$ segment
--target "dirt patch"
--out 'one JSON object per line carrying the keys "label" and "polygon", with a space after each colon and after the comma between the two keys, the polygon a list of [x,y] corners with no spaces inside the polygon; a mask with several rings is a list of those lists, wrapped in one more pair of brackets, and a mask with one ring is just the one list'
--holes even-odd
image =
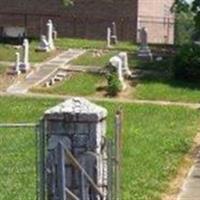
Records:
{"label": "dirt patch", "polygon": [[190,151],[183,159],[181,163],[181,165],[175,178],[170,181],[169,187],[166,193],[164,194],[163,195],[162,200],[177,200],[178,195],[184,183],[184,181],[187,176],[190,169],[194,163],[199,151],[200,151],[200,133],[199,131],[194,139],[194,142],[192,147]]}

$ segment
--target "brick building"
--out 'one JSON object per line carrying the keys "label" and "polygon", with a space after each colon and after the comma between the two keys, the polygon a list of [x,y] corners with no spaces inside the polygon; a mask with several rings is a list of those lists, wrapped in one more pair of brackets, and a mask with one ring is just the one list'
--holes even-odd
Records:
{"label": "brick building", "polygon": [[114,21],[117,23],[118,35],[121,40],[129,40],[138,41],[138,29],[143,26],[147,27],[149,34],[149,41],[152,43],[173,43],[174,39],[174,17],[170,12],[170,8],[174,0],[76,0],[73,6],[64,7],[63,0],[0,0],[0,36],[7,34],[9,36],[13,37],[20,33],[26,32],[29,37],[37,37],[46,32],[46,23],[48,19],[52,19],[57,30],[60,36],[75,37],[101,39],[106,39],[106,28]]}

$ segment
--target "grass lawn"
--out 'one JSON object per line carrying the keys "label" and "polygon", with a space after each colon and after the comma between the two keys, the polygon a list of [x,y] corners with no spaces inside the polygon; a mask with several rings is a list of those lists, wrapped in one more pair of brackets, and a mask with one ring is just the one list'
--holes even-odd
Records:
{"label": "grass lawn", "polygon": [[[57,48],[65,49],[72,48],[77,48],[94,49],[107,49],[106,44],[106,40],[102,41],[103,40],[92,40],[84,39],[62,38],[58,38],[55,42]],[[118,50],[128,51],[132,51],[132,52],[137,50],[137,45],[136,45],[131,42],[118,42],[120,43],[115,46],[113,46],[113,49]]]}
{"label": "grass lawn", "polygon": [[71,78],[68,80],[66,80],[55,85],[49,88],[39,87],[33,88],[32,90],[33,92],[37,92],[53,94],[73,95],[82,96],[86,96],[95,94],[96,91],[98,86],[103,82],[104,82],[104,77],[97,75],[90,74],[86,73],[75,73],[77,74],[73,74]]}
{"label": "grass lawn", "polygon": [[190,102],[199,103],[200,101],[200,87],[195,87],[195,85],[193,84],[189,84],[182,82],[172,80],[171,82],[156,82],[143,81],[139,84],[137,85],[136,90],[134,94],[135,97],[139,99],[159,100],[173,101],[177,101]]}
{"label": "grass lawn", "polygon": [[112,56],[117,55],[118,52],[116,51],[109,51],[103,52],[100,56],[96,56],[94,55],[94,51],[90,51],[88,52],[87,52],[81,56],[71,62],[72,64],[77,65],[95,66],[100,66],[104,67],[108,64],[109,60]]}
{"label": "grass lawn", "polygon": [[[19,51],[19,52],[23,50],[21,49],[15,49],[13,45],[5,44],[0,44],[0,61],[6,61],[15,62],[15,53]],[[30,62],[41,62],[45,60],[52,55],[52,53],[40,52],[36,52],[35,49],[37,48],[38,44],[38,42],[34,41],[33,40],[30,44]]]}
{"label": "grass lawn", "polygon": [[[161,193],[167,189],[167,185],[169,181],[175,174],[183,156],[188,151],[191,146],[192,140],[197,131],[200,119],[199,111],[191,110],[186,108],[176,107],[164,107],[153,105],[120,104],[104,102],[99,102],[99,104],[104,106],[109,110],[108,123],[108,134],[112,134],[114,112],[119,106],[123,106],[124,114],[123,141],[122,174],[122,200],[160,200]],[[0,130],[0,149],[1,153],[0,172],[1,176],[0,183],[0,199],[13,200],[30,200],[35,199],[35,161],[34,163],[35,149],[34,144],[35,140],[33,134],[28,134],[28,130],[23,132],[19,130],[15,133],[10,130]],[[12,97],[0,97],[0,122],[37,122],[45,110],[61,101],[54,99],[40,99]]]}
{"label": "grass lawn", "polygon": [[4,74],[6,71],[8,66],[1,64],[0,65],[0,75]]}

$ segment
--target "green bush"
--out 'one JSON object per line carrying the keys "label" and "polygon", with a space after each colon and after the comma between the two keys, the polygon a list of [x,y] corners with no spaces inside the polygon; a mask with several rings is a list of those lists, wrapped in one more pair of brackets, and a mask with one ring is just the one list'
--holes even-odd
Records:
{"label": "green bush", "polygon": [[195,81],[200,79],[200,47],[199,45],[191,44],[186,44],[188,45],[184,45],[178,50],[174,59],[174,74],[176,79],[185,80]]}
{"label": "green bush", "polygon": [[115,96],[121,91],[122,87],[121,82],[119,80],[116,72],[112,71],[113,72],[110,72],[107,76],[108,87],[107,88],[108,95],[113,96]]}

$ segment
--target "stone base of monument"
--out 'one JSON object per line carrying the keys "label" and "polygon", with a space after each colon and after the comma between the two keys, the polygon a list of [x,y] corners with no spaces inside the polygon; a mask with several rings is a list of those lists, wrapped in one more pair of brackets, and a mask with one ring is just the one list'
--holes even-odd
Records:
{"label": "stone base of monument", "polygon": [[25,64],[24,63],[20,64],[20,68],[19,66],[21,72],[24,73],[26,73],[30,68],[30,64]]}
{"label": "stone base of monument", "polygon": [[151,50],[148,46],[144,47],[141,47],[139,50],[138,54],[138,58],[140,58],[140,59],[149,61],[153,60],[153,56]]}
{"label": "stone base of monument", "polygon": [[112,45],[116,45],[118,43],[117,36],[116,35],[112,35],[111,38],[111,43]]}
{"label": "stone base of monument", "polygon": [[17,76],[21,74],[21,71],[14,69],[13,70],[8,73],[8,74],[12,75],[16,75]]}
{"label": "stone base of monument", "polygon": [[38,47],[34,50],[37,52],[49,52],[50,51],[49,47]]}

